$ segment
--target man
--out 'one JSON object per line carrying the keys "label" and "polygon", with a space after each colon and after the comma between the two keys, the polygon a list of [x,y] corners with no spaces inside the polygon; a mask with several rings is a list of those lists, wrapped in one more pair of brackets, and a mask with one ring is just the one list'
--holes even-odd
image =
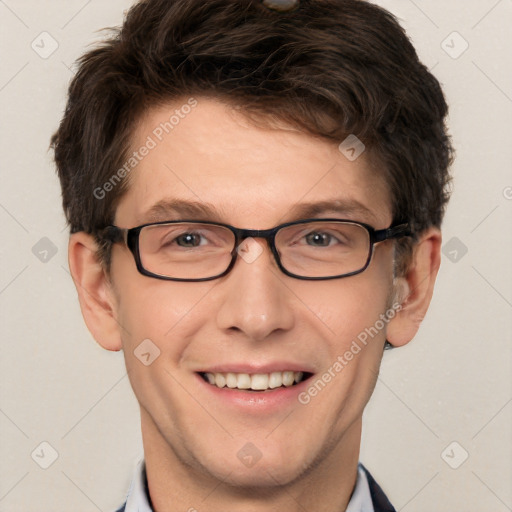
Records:
{"label": "man", "polygon": [[227,0],[147,0],[133,5],[119,33],[83,57],[71,85],[66,113],[52,141],[70,230],[69,262],[86,324],[97,341],[108,350],[123,350],[131,384],[140,405],[144,457],[122,511],[313,511],[320,512],[395,510],[370,474],[358,461],[363,410],[375,386],[384,346],[401,347],[413,338],[428,308],[440,260],[440,226],[446,201],[451,148],[444,124],[447,107],[437,80],[423,67],[402,29],[388,12],[362,0],[285,1]]}

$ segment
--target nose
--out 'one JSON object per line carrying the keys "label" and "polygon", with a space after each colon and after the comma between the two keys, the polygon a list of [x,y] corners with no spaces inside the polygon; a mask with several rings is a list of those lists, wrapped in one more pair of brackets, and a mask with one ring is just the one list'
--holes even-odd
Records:
{"label": "nose", "polygon": [[292,295],[283,282],[286,276],[280,272],[269,248],[263,241],[247,238],[238,246],[238,257],[234,267],[221,285],[222,303],[217,314],[217,325],[221,330],[241,332],[249,339],[256,341],[261,341],[269,337],[272,333],[289,330],[293,327],[294,321],[292,305]]}

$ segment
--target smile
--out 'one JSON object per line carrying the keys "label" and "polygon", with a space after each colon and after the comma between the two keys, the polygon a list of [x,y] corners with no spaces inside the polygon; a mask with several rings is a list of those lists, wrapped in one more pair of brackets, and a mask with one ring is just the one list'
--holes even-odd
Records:
{"label": "smile", "polygon": [[219,388],[225,388],[252,391],[264,391],[271,390],[283,387],[291,387],[299,383],[308,378],[310,374],[299,371],[298,372],[290,371],[281,371],[277,372],[257,374],[239,373],[212,373],[208,372],[200,374],[206,382]]}

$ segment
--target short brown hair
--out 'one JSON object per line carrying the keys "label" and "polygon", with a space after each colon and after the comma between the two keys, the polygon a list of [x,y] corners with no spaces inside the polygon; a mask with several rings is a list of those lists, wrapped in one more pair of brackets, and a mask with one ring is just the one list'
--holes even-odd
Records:
{"label": "short brown hair", "polygon": [[[122,26],[99,47],[86,53],[78,62],[78,70],[70,85],[66,112],[51,141],[62,189],[63,205],[71,232],[84,231],[93,234],[113,221],[117,205],[128,185],[127,177],[100,200],[94,194],[126,160],[136,122],[148,108],[188,96],[209,96],[234,105],[249,116],[283,121],[304,131],[339,143],[352,133],[364,142],[371,158],[382,172],[391,192],[394,220],[408,222],[415,233],[440,225],[448,198],[449,168],[453,151],[445,126],[447,107],[439,82],[420,61],[411,43],[395,18],[384,9],[363,0],[301,0],[297,8],[289,12],[278,12],[265,7],[260,0],[142,0],[130,9]],[[109,268],[110,250],[98,240],[100,260]]]}

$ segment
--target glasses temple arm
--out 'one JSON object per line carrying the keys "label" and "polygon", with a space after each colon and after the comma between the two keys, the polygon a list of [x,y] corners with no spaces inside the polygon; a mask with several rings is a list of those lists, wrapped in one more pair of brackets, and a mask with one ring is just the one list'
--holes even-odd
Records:
{"label": "glasses temple arm", "polygon": [[409,227],[408,223],[403,223],[389,228],[377,231],[374,234],[374,242],[380,242],[386,240],[400,237],[405,236],[413,236],[413,234]]}

